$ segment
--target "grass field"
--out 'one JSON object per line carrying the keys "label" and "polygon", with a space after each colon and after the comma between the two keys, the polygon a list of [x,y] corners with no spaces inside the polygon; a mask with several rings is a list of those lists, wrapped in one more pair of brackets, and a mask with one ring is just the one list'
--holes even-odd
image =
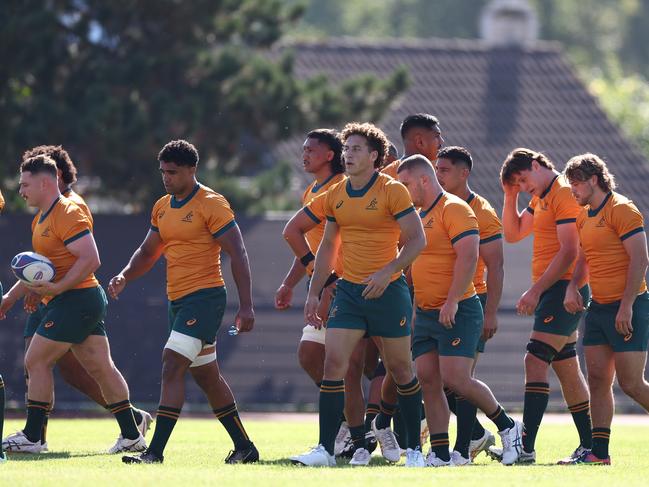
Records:
{"label": "grass field", "polygon": [[[245,425],[263,457],[257,465],[224,465],[223,460],[232,445],[217,420],[183,418],[179,421],[166,451],[164,465],[124,466],[119,457],[100,454],[112,443],[117,425],[109,419],[54,419],[50,421],[49,440],[50,452],[39,456],[11,456],[9,462],[0,466],[0,486],[38,485],[118,486],[122,487],[174,485],[261,486],[278,485],[323,486],[327,487],[397,485],[452,485],[511,486],[534,485],[569,487],[574,486],[646,486],[649,481],[649,458],[646,454],[649,441],[649,427],[646,422],[614,425],[611,448],[613,463],[612,467],[563,467],[552,465],[558,458],[570,453],[576,445],[576,434],[569,421],[556,422],[544,424],[537,440],[537,465],[506,467],[489,460],[483,455],[477,457],[475,466],[435,469],[410,469],[386,464],[376,451],[369,467],[353,468],[342,464],[338,469],[317,469],[291,466],[285,459],[290,455],[304,451],[317,440],[317,423],[311,420],[282,421],[248,420]],[[12,432],[22,427],[23,421],[10,420],[5,425],[5,432]]]}

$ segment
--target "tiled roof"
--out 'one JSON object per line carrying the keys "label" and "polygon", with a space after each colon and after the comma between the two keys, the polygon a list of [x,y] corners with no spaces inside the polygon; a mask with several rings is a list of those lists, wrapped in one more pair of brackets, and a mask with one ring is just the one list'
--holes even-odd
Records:
{"label": "tiled roof", "polygon": [[[502,202],[502,194],[497,176],[502,162],[511,149],[521,146],[545,152],[561,170],[569,158],[579,153],[592,152],[604,158],[617,179],[620,192],[632,198],[643,212],[649,211],[649,166],[637,149],[621,135],[620,131],[606,116],[595,100],[588,92],[562,54],[559,45],[552,43],[540,43],[533,49],[494,49],[477,40],[441,40],[435,39],[415,41],[385,40],[372,42],[353,39],[293,43],[289,47],[295,52],[295,70],[298,77],[305,78],[324,72],[332,82],[368,72],[384,77],[400,66],[407,67],[411,85],[379,123],[393,141],[400,147],[399,124],[406,115],[417,112],[428,112],[439,118],[446,145],[461,145],[471,150],[475,163],[471,182],[472,188],[490,200],[499,212]],[[278,155],[289,160],[299,159],[302,137],[278,145]]]}

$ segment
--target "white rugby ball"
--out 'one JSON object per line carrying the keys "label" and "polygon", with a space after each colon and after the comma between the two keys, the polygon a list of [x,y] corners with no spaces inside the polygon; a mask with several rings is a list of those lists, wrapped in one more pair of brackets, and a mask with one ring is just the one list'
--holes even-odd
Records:
{"label": "white rugby ball", "polygon": [[55,276],[55,268],[51,261],[46,257],[34,252],[23,252],[18,254],[12,259],[11,266],[13,273],[20,280],[29,283],[41,281],[52,281]]}

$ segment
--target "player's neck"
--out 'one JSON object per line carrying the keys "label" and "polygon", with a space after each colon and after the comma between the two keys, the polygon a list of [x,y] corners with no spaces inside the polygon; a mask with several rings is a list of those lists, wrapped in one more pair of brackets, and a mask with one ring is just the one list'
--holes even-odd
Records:
{"label": "player's neck", "polygon": [[314,173],[316,184],[320,185],[330,177],[333,175],[333,171],[331,169],[330,165],[326,165],[326,166],[319,170],[318,172]]}
{"label": "player's neck", "polygon": [[353,175],[349,174],[349,179],[352,189],[357,190],[363,189],[369,182],[377,171],[373,167],[372,170],[364,172],[359,174]]}
{"label": "player's neck", "polygon": [[190,186],[189,184],[188,187],[184,189],[181,193],[177,193],[173,195],[177,200],[181,201],[188,197],[192,192],[198,183],[197,182],[195,178]]}
{"label": "player's neck", "polygon": [[590,208],[594,210],[600,207],[604,201],[608,193],[604,192],[598,187],[596,187],[590,200],[589,204]]}
{"label": "player's neck", "polygon": [[451,192],[454,194],[465,201],[467,200],[472,193],[471,189],[469,188],[468,184],[465,184],[459,188],[456,192]]}
{"label": "player's neck", "polygon": [[47,212],[58,199],[61,195],[61,194],[57,187],[57,189],[44,192],[42,200],[38,206],[38,209],[43,213]]}
{"label": "player's neck", "polygon": [[424,199],[421,206],[421,210],[428,210],[443,192],[443,188],[439,185],[436,187],[431,189],[431,191],[426,192]]}

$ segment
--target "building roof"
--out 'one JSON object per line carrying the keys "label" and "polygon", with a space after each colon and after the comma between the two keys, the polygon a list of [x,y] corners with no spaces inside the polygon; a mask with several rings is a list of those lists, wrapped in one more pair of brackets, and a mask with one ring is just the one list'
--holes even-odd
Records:
{"label": "building roof", "polygon": [[[295,72],[298,77],[307,78],[324,72],[332,82],[365,73],[374,73],[383,78],[400,66],[407,67],[411,85],[378,124],[400,148],[399,125],[406,115],[418,112],[428,112],[439,118],[445,145],[462,145],[471,151],[475,163],[471,183],[473,189],[488,198],[499,211],[502,204],[502,193],[497,175],[503,160],[514,147],[527,147],[547,154],[561,171],[569,158],[580,153],[591,152],[603,157],[616,177],[619,191],[633,199],[642,211],[649,210],[649,166],[638,149],[631,144],[608,118],[565,59],[557,43],[540,42],[533,48],[491,48],[478,40],[448,40],[434,39],[411,41],[388,39],[373,42],[354,39],[334,39],[316,42],[298,42],[288,45],[295,52]],[[289,160],[300,158],[302,138],[298,138],[278,146],[278,155]]]}

